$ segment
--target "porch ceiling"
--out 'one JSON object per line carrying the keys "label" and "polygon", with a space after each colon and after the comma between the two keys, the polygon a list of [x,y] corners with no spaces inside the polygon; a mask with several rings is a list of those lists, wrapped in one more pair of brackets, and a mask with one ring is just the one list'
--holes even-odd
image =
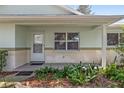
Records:
{"label": "porch ceiling", "polygon": [[27,15],[29,16],[0,16],[0,22],[5,23],[9,23],[24,24],[37,24],[52,25],[76,25],[91,26],[96,26],[104,24],[111,24],[122,19],[123,17],[124,19],[124,16],[103,16],[101,15],[97,16],[99,15],[85,16],[86,15],[80,16],[75,15],[77,16],[37,16],[35,15],[31,16]]}

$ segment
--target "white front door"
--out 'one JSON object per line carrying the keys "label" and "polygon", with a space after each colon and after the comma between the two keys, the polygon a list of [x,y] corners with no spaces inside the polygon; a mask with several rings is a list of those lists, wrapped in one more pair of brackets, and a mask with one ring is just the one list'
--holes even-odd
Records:
{"label": "white front door", "polygon": [[42,33],[33,33],[32,36],[32,41],[31,54],[31,62],[34,63],[43,63],[44,61],[44,38]]}

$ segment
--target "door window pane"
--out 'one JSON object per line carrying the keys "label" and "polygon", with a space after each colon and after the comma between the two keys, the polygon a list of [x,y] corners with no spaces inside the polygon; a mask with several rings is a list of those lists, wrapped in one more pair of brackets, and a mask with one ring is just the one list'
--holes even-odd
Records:
{"label": "door window pane", "polygon": [[117,45],[118,43],[118,33],[108,33],[107,36],[107,45]]}
{"label": "door window pane", "polygon": [[66,43],[64,42],[55,42],[55,49],[58,50],[65,50],[66,48]]}
{"label": "door window pane", "polygon": [[42,44],[42,35],[38,34],[36,35],[34,35],[34,43],[37,44]]}
{"label": "door window pane", "polygon": [[42,44],[33,44],[33,53],[42,53]]}

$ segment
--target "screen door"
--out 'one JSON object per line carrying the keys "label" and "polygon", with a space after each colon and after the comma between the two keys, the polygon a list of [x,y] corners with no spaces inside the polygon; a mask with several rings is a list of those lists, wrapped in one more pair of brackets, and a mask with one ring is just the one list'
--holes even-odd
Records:
{"label": "screen door", "polygon": [[44,60],[44,44],[43,40],[44,42],[43,38],[43,34],[33,34],[33,39],[31,51],[31,61],[34,62],[43,62]]}

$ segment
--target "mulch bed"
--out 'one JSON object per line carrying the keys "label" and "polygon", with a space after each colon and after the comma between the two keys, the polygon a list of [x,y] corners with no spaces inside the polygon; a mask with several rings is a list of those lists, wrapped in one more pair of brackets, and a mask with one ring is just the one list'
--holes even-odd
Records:
{"label": "mulch bed", "polygon": [[0,78],[13,74],[17,73],[17,71],[13,71],[7,72],[9,71],[5,72],[7,71],[3,71],[1,72],[0,73]]}
{"label": "mulch bed", "polygon": [[65,78],[56,80],[37,80],[35,76],[30,78],[26,80],[21,82],[22,85],[28,86],[32,88],[37,88],[35,87],[40,88],[38,87],[47,88],[107,88],[116,87],[120,87],[120,83],[118,82],[112,81],[108,79],[102,75],[98,76],[95,80],[92,81],[79,86],[80,85],[75,85],[75,86],[70,83],[68,79]]}
{"label": "mulch bed", "polygon": [[[50,79],[51,75],[50,73],[46,78],[46,80],[37,80],[35,76],[32,77],[27,79],[28,80],[25,80],[21,82],[20,83],[25,86],[27,86],[33,88],[105,88],[118,87],[122,87],[120,82],[114,81],[110,80],[103,75],[98,75],[97,78],[96,78],[93,80],[87,83],[80,85],[72,85],[70,81],[67,79],[66,78],[54,80]],[[12,71],[8,72],[0,72],[0,78],[2,77],[6,77],[5,76],[17,73],[17,71]]]}
{"label": "mulch bed", "polygon": [[39,87],[48,88],[61,87],[65,88],[70,87],[72,86],[70,82],[66,79],[52,80],[37,80],[35,76],[33,77],[32,77],[26,80],[21,82],[22,84],[23,85],[28,86],[33,88],[34,86],[34,88],[37,87],[38,88]]}

